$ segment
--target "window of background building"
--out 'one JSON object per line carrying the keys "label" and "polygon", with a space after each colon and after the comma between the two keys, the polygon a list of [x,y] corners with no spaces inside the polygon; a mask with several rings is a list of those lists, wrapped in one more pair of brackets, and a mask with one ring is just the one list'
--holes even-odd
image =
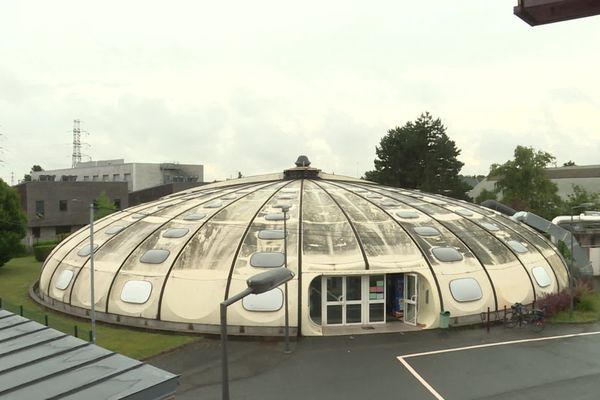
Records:
{"label": "window of background building", "polygon": [[39,218],[43,218],[45,213],[45,209],[44,202],[43,200],[37,200],[35,203],[36,216]]}
{"label": "window of background building", "polygon": [[85,181],[89,181],[89,176],[84,176],[83,179]]}
{"label": "window of background building", "polygon": [[121,200],[119,199],[114,199],[114,203],[117,209],[120,210],[121,208]]}
{"label": "window of background building", "polygon": [[68,209],[67,200],[59,200],[59,211],[67,211]]}
{"label": "window of background building", "polygon": [[39,239],[40,237],[40,227],[33,227],[32,230],[32,234],[34,238]]}
{"label": "window of background building", "polygon": [[124,176],[124,180],[126,181],[130,181],[131,179],[131,174],[129,173],[125,173]]}
{"label": "window of background building", "polygon": [[70,225],[66,225],[64,226],[56,226],[55,229],[55,234],[58,235],[70,234],[71,232],[71,227]]}
{"label": "window of background building", "polygon": [[104,174],[102,177],[102,181],[106,182],[107,181],[109,180],[109,176],[108,174]]}
{"label": "window of background building", "polygon": [[113,174],[113,181],[119,181],[120,179],[120,174]]}
{"label": "window of background building", "polygon": [[99,175],[95,175],[92,177],[92,181],[98,181],[99,179]]}

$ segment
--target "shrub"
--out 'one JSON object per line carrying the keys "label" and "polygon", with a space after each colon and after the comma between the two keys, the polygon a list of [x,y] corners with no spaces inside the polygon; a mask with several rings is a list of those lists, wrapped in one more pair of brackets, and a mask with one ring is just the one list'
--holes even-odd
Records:
{"label": "shrub", "polygon": [[593,292],[593,283],[591,279],[589,279],[581,278],[576,281],[574,287],[574,297],[576,301],[579,301],[581,298],[590,293]]}
{"label": "shrub", "polygon": [[36,260],[42,262],[48,257],[51,252],[56,246],[59,243],[55,241],[41,241],[33,245],[33,249],[34,255]]}
{"label": "shrub", "polygon": [[597,306],[596,305],[596,299],[591,292],[589,292],[580,297],[577,302],[576,306],[576,310],[585,312],[596,311]]}
{"label": "shrub", "polygon": [[561,311],[567,310],[570,305],[570,298],[569,294],[566,290],[560,291],[562,292],[548,294],[539,298],[536,303],[536,307],[543,309],[545,308],[545,315],[550,316],[554,315]]}

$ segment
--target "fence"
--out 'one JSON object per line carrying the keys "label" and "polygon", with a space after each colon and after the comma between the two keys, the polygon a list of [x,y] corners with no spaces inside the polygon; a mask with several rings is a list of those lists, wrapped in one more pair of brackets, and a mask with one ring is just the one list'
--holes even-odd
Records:
{"label": "fence", "polygon": [[0,308],[22,316],[62,332],[84,339],[91,341],[92,333],[89,329],[89,324],[83,323],[78,325],[51,314],[38,310],[28,309],[21,305],[12,303],[4,299],[0,298]]}

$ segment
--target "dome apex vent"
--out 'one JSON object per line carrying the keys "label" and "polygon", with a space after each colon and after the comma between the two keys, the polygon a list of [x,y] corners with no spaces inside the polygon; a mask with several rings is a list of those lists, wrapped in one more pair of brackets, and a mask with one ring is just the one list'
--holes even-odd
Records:
{"label": "dome apex vent", "polygon": [[319,177],[321,170],[314,168],[310,167],[311,162],[306,155],[300,155],[297,159],[295,163],[296,167],[284,170],[284,179],[314,179]]}

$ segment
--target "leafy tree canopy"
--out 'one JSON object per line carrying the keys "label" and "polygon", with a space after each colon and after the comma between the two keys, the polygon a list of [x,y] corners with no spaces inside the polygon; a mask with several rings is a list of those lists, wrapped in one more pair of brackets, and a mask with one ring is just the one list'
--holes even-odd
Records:
{"label": "leafy tree canopy", "polygon": [[563,162],[563,166],[576,166],[576,163],[570,160],[568,162],[564,163]]}
{"label": "leafy tree canopy", "polygon": [[0,266],[2,266],[12,258],[20,254],[22,250],[21,240],[24,238],[26,229],[26,218],[20,206],[19,196],[15,190],[11,188],[0,178]]}
{"label": "leafy tree canopy", "polygon": [[535,150],[531,147],[517,146],[514,152],[514,159],[501,164],[493,164],[490,168],[490,176],[498,179],[495,186],[496,193],[501,193],[502,201],[508,205],[518,210],[530,211],[546,218],[556,215],[561,202],[557,193],[558,189],[556,185],[547,178],[544,169],[556,159],[549,153]]}
{"label": "leafy tree canopy", "polygon": [[43,171],[43,168],[39,165],[33,165],[31,169],[29,174],[25,174],[23,180],[25,182],[29,182],[32,180],[31,173],[34,172],[38,172]]}
{"label": "leafy tree canopy", "polygon": [[570,215],[572,209],[575,208],[574,213],[577,214],[582,211],[581,205],[590,205],[586,208],[593,210],[600,210],[600,194],[593,192],[590,193],[580,186],[572,184],[573,193],[569,194],[567,198],[564,202],[562,208],[562,214]]}
{"label": "leafy tree canopy", "polygon": [[461,199],[467,199],[466,192],[470,187],[459,178],[459,172],[464,164],[457,159],[460,151],[455,144],[446,134],[446,128],[439,119],[434,119],[427,111],[414,122],[410,121],[403,126],[391,129],[376,148],[375,170],[365,172],[365,178],[378,183],[391,186],[417,189],[432,193],[444,194]]}
{"label": "leafy tree canopy", "polygon": [[94,220],[100,219],[117,211],[117,207],[104,191],[98,196],[98,197],[95,201],[95,207]]}

